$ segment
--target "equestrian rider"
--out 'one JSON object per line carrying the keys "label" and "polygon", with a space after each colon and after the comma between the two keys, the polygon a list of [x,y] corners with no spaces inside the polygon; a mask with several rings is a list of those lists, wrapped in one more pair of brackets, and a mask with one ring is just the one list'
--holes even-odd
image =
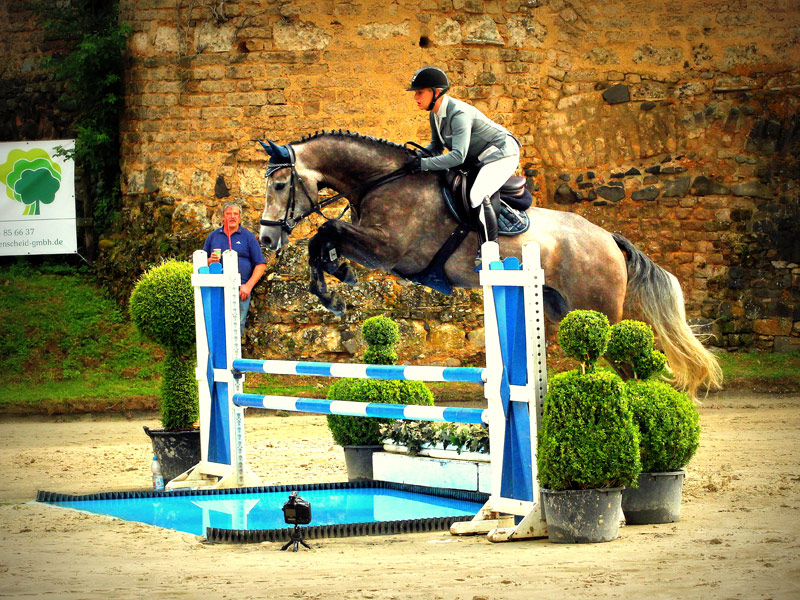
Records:
{"label": "equestrian rider", "polygon": [[[470,193],[471,212],[482,241],[497,241],[497,220],[490,201],[491,196],[513,175],[519,165],[520,153],[520,143],[508,130],[491,120],[470,104],[445,95],[450,87],[447,75],[438,67],[426,66],[416,71],[407,90],[414,92],[414,99],[419,109],[427,110],[430,114],[431,141],[425,149],[408,158],[404,166],[405,170],[411,173],[422,171],[439,171],[461,166],[479,169]],[[450,152],[443,154],[445,148]]]}

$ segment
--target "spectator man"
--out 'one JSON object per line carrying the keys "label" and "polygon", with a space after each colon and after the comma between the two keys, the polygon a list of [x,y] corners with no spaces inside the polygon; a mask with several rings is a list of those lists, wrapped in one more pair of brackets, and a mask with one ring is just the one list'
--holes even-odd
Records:
{"label": "spectator man", "polygon": [[236,202],[225,202],[222,209],[223,226],[211,232],[205,242],[203,248],[208,255],[208,264],[221,261],[221,251],[231,249],[237,252],[238,258],[238,267],[242,282],[239,289],[240,309],[240,334],[244,335],[244,328],[250,304],[252,290],[266,270],[265,259],[261,248],[254,234],[241,226],[241,208]]}

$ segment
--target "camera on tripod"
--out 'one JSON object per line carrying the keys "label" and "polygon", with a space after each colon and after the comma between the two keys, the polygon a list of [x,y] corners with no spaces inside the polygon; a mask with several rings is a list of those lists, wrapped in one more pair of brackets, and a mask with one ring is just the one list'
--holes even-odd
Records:
{"label": "camera on tripod", "polygon": [[311,506],[308,501],[298,496],[298,491],[292,491],[288,499],[284,504],[282,510],[283,510],[285,523],[296,525],[305,525],[311,523]]}
{"label": "camera on tripod", "polygon": [[311,521],[311,506],[309,502],[298,496],[298,491],[293,491],[282,507],[285,523],[295,526],[288,541],[280,550],[286,550],[291,546],[293,551],[297,552],[300,545],[310,549],[311,547],[303,540],[299,525],[308,525]]}

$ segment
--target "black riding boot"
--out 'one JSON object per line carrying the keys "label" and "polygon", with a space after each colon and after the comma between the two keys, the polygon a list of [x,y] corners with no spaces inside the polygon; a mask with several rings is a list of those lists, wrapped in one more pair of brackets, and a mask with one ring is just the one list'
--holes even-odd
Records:
{"label": "black riding boot", "polygon": [[498,228],[496,215],[491,203],[490,197],[486,196],[481,205],[474,210],[473,217],[478,230],[480,243],[477,256],[475,262],[476,267],[481,266],[481,253],[480,246],[487,241],[491,241],[496,242],[498,238]]}

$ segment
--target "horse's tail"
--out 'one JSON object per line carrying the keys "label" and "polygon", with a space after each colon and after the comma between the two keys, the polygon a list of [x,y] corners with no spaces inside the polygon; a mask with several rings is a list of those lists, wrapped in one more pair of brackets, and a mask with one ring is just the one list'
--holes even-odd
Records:
{"label": "horse's tail", "polygon": [[720,388],[722,383],[722,371],[715,357],[701,344],[686,321],[683,295],[677,278],[654,262],[623,236],[612,234],[617,245],[626,256],[628,276],[628,300],[639,306],[646,321],[650,323],[658,335],[678,386],[686,391],[694,398],[699,387],[704,386],[708,389]]}

